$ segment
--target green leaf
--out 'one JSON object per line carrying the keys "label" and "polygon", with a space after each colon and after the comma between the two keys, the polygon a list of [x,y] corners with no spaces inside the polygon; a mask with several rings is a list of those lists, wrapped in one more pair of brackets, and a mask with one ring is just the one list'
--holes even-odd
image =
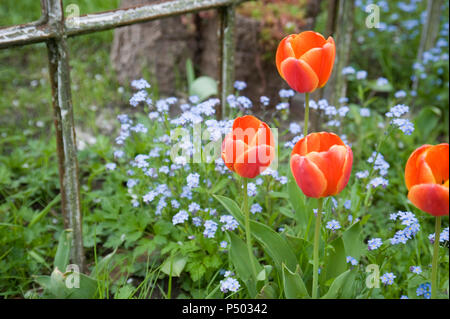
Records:
{"label": "green leaf", "polygon": [[189,88],[189,93],[192,97],[194,95],[200,97],[198,98],[202,101],[210,97],[218,94],[218,88],[217,83],[213,78],[205,76],[201,76],[193,81]]}
{"label": "green leaf", "polygon": [[256,239],[262,246],[267,254],[270,256],[277,267],[280,271],[282,268],[282,263],[285,263],[289,269],[296,269],[297,263],[297,258],[287,240],[269,227],[265,225],[255,221],[250,221],[250,227],[253,235]]}
{"label": "green leaf", "polygon": [[298,186],[292,174],[290,172],[288,183],[288,190],[289,200],[295,212],[294,215],[298,225],[305,231],[307,224],[308,226],[309,217],[312,212],[308,212],[308,207],[306,203],[306,198],[305,196]]}
{"label": "green leaf", "polygon": [[98,282],[94,279],[86,275],[81,273],[74,272],[69,274],[65,274],[67,278],[67,276],[79,276],[80,284],[79,288],[65,288],[68,293],[68,299],[92,299],[97,296]]}
{"label": "green leaf", "polygon": [[423,107],[415,119],[415,124],[417,128],[418,134],[419,132],[421,136],[428,137],[433,130],[438,124],[441,117],[442,113],[440,109],[436,107]]}
{"label": "green leaf", "polygon": [[259,293],[258,292],[257,298],[260,299],[275,299],[279,297],[278,288],[278,286],[273,282],[268,282],[268,283],[264,285]]}
{"label": "green leaf", "polygon": [[359,221],[350,227],[344,232],[342,236],[344,244],[346,257],[350,256],[358,260],[362,254],[365,247],[364,242],[363,244],[361,233],[362,235],[362,228]]}
{"label": "green leaf", "polygon": [[55,268],[50,277],[51,278],[50,282],[49,293],[53,295],[54,297],[59,299],[63,298],[67,298],[67,294],[66,290],[64,274],[59,270]]}
{"label": "green leaf", "polygon": [[230,183],[228,179],[221,179],[219,182],[214,185],[210,191],[211,194],[215,194],[219,192],[221,190]]}
{"label": "green leaf", "polygon": [[334,299],[338,297],[339,297],[340,293],[343,288],[344,284],[345,284],[350,273],[350,270],[347,270],[339,275],[333,282],[330,287],[328,291],[325,295],[320,298],[325,299]]}
{"label": "green leaf", "polygon": [[310,297],[307,290],[302,278],[299,273],[299,267],[297,267],[296,272],[291,272],[283,262],[282,267],[283,283],[285,296],[289,299],[308,298]]}
{"label": "green leaf", "polygon": [[289,218],[294,219],[295,219],[295,217],[291,210],[291,209],[284,207],[280,207],[279,209],[280,213]]}
{"label": "green leaf", "polygon": [[270,192],[269,195],[270,197],[275,198],[280,198],[287,199],[289,198],[289,194],[287,194],[283,192]]}
{"label": "green leaf", "polygon": [[61,198],[60,194],[58,194],[42,211],[35,215],[28,225],[27,227],[31,227],[34,225],[47,215],[51,208],[55,205],[60,202]]}
{"label": "green leaf", "polygon": [[224,207],[229,213],[233,215],[234,218],[238,221],[241,226],[244,225],[244,216],[241,210],[235,201],[227,197],[219,195],[213,195],[213,197],[217,199]]}
{"label": "green leaf", "polygon": [[263,270],[261,270],[258,274],[256,278],[257,281],[265,281],[266,277],[266,272],[264,268]]}
{"label": "green leaf", "polygon": [[94,278],[98,277],[102,272],[106,270],[112,258],[115,254],[118,248],[116,247],[113,252],[110,253],[100,260],[101,261],[97,263],[92,272],[91,275]]}
{"label": "green leaf", "polygon": [[326,268],[324,269],[325,281],[336,277],[340,274],[344,272],[347,268],[345,249],[343,238],[339,237],[329,244],[332,247],[327,247],[325,261]]}
{"label": "green leaf", "polygon": [[70,256],[71,245],[72,237],[72,233],[68,231],[64,230],[63,230],[60,235],[57,249],[54,260],[54,267],[58,268],[59,270],[64,272],[69,262]]}
{"label": "green leaf", "polygon": [[35,278],[34,276],[34,281],[38,284],[45,290],[50,290],[51,286],[51,277],[49,276],[36,276]]}
{"label": "green leaf", "polygon": [[189,270],[190,276],[191,274],[191,279],[195,282],[201,279],[205,273],[206,271],[205,267],[201,264],[197,263],[191,263],[188,272]]}
{"label": "green leaf", "polygon": [[230,240],[230,244],[229,255],[230,260],[234,266],[238,275],[243,280],[247,287],[251,296],[254,297],[256,294],[256,283],[254,279],[253,274],[252,266],[250,262],[254,263],[257,273],[261,271],[266,271],[262,268],[253,254],[250,258],[247,249],[246,243],[234,233],[230,232],[228,235]]}
{"label": "green leaf", "polygon": [[170,234],[174,227],[172,223],[168,221],[162,220],[160,220],[156,222],[153,227],[155,234],[160,235],[166,235]]}
{"label": "green leaf", "polygon": [[[266,225],[250,220],[250,227],[252,235],[262,246],[266,252],[273,260],[280,272],[281,272],[281,264],[285,263],[288,268],[292,269],[296,269],[297,261],[295,254],[286,239]],[[235,201],[226,197],[218,195],[213,195],[215,197],[239,223],[244,228],[244,218],[243,214]]]}
{"label": "green leaf", "polygon": [[180,255],[175,255],[177,256],[172,256],[165,260],[161,267],[161,271],[169,276],[175,277],[179,277],[185,266],[188,258]]}
{"label": "green leaf", "polygon": [[125,285],[125,286],[120,287],[116,293],[115,294],[115,299],[129,299],[131,298],[133,294],[135,289],[129,285]]}
{"label": "green leaf", "polygon": [[44,265],[48,268],[51,269],[51,268],[47,263],[44,258],[35,251],[33,250],[31,250],[27,252],[29,255],[39,263],[43,264]]}

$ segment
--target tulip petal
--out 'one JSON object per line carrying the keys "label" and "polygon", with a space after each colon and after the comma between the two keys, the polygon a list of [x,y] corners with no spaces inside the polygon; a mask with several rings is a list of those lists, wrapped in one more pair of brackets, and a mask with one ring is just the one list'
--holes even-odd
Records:
{"label": "tulip petal", "polygon": [[306,137],[297,142],[293,149],[292,154],[298,154],[303,156],[311,152],[323,152],[327,151],[334,145],[345,145],[338,135],[333,133],[325,132],[318,133],[311,133]]}
{"label": "tulip petal", "polygon": [[258,131],[261,126],[261,121],[255,117],[250,115],[240,117],[236,118],[233,124],[233,138],[243,141],[245,144],[249,144],[255,137]]}
{"label": "tulip petal", "polygon": [[433,146],[427,150],[424,160],[430,168],[437,184],[444,184],[449,178],[449,144],[444,143],[437,145]]}
{"label": "tulip petal", "polygon": [[320,72],[322,68],[323,60],[324,55],[323,48],[313,48],[301,56],[300,59],[306,62],[314,71],[319,78]]}
{"label": "tulip petal", "polygon": [[287,36],[282,40],[278,46],[276,54],[276,65],[279,73],[282,78],[284,79],[283,73],[281,71],[281,63],[286,59],[290,57],[295,57],[295,54],[292,48],[290,41],[292,39],[293,35],[288,35],[290,36]]}
{"label": "tulip petal", "polygon": [[257,176],[265,170],[271,163],[274,157],[275,153],[274,148],[268,145],[257,145],[259,146],[249,148],[246,152],[238,157],[235,162],[234,167],[236,173],[243,177],[249,178],[253,178]]}
{"label": "tulip petal", "polygon": [[226,135],[222,144],[222,158],[225,164],[230,170],[234,171],[234,164],[237,158],[246,152],[248,147],[243,141],[239,140],[234,140],[232,134],[234,133],[230,133]]}
{"label": "tulip petal", "polygon": [[334,41],[332,37],[329,37],[326,44],[323,47],[323,63],[319,73],[318,72],[319,82],[319,86],[320,88],[324,86],[327,82],[331,75],[334,66],[335,58],[335,46]]}
{"label": "tulip petal", "polygon": [[308,153],[305,157],[315,164],[320,170],[323,174],[327,182],[327,188],[325,191],[326,196],[337,195],[338,185],[341,180],[343,176],[343,171],[345,163],[347,160],[347,154],[348,150],[346,146],[337,145],[333,145],[328,151],[322,152],[314,152]]}
{"label": "tulip petal", "polygon": [[420,184],[412,186],[408,193],[408,197],[411,202],[417,207],[423,211],[428,213],[434,216],[440,216],[449,215],[449,189],[441,185],[435,184]]}
{"label": "tulip petal", "polygon": [[309,197],[319,198],[324,196],[324,193],[327,188],[327,181],[324,175],[317,165],[311,161],[306,157],[295,154],[291,158],[290,164],[292,173],[298,185],[305,195]]}
{"label": "tulip petal", "polygon": [[335,55],[335,46],[333,38],[329,37],[329,38],[323,47],[318,48],[314,48],[308,51],[299,58],[309,64],[318,77],[319,81],[318,87],[323,87],[327,82],[331,74],[334,65]]}
{"label": "tulip petal", "polygon": [[305,31],[293,37],[290,41],[294,52],[297,59],[299,58],[308,51],[314,48],[320,48],[324,46],[326,42],[325,38],[319,33],[312,31]]}
{"label": "tulip petal", "polygon": [[345,162],[342,169],[342,176],[337,185],[337,194],[341,192],[345,187],[347,185],[350,178],[352,168],[353,160],[353,153],[350,147],[346,145],[347,151],[347,153]]}
{"label": "tulip petal", "polygon": [[408,190],[413,186],[418,184],[429,183],[435,183],[435,179],[433,175],[432,171],[428,165],[425,161],[426,152],[433,146],[429,145],[423,145],[415,150],[410,156],[405,167],[405,182]]}
{"label": "tulip petal", "polygon": [[282,62],[281,66],[281,70],[287,83],[288,83],[291,88],[300,93],[310,92],[314,91],[317,87],[318,83],[318,78],[316,74],[310,66],[304,61],[293,58],[288,58]]}
{"label": "tulip petal", "polygon": [[266,123],[262,122],[258,130],[253,139],[253,140],[250,141],[249,146],[250,147],[258,145],[262,145],[265,144],[274,147],[275,144],[274,139],[272,132],[270,128]]}

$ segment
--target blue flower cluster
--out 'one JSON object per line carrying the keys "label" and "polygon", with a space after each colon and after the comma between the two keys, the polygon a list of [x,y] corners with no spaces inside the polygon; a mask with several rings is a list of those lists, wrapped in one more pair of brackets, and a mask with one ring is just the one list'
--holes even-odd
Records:
{"label": "blue flower cluster", "polygon": [[416,294],[418,297],[423,296],[423,298],[428,299],[432,298],[431,297],[431,284],[429,283],[422,283],[424,284],[420,284],[418,288],[416,290]]}
{"label": "blue flower cluster", "polygon": [[178,213],[173,216],[172,221],[173,225],[175,225],[183,223],[189,219],[189,213],[184,210],[180,210]]}
{"label": "blue flower cluster", "polygon": [[383,243],[382,242],[381,238],[373,238],[368,241],[368,250],[370,251],[375,250],[382,246]]}
{"label": "blue flower cluster", "polygon": [[392,273],[384,273],[380,278],[381,282],[385,285],[392,285],[394,283],[394,279],[397,277]]}
{"label": "blue flower cluster", "polygon": [[220,290],[224,293],[232,292],[236,292],[239,290],[240,286],[239,282],[234,278],[232,277],[230,277],[234,274],[228,271],[226,272],[225,273],[225,279],[221,280],[220,283]]}
{"label": "blue flower cluster", "polygon": [[403,212],[402,210],[397,213],[391,214],[391,220],[400,220],[402,225],[406,226],[405,228],[400,230],[395,233],[393,238],[390,239],[391,244],[394,245],[402,243],[402,244],[406,244],[407,241],[415,236],[420,229],[420,225],[417,219],[413,213],[407,211]]}
{"label": "blue flower cluster", "polygon": [[326,228],[333,231],[340,229],[341,227],[340,223],[336,220],[332,220],[328,222],[327,221]]}

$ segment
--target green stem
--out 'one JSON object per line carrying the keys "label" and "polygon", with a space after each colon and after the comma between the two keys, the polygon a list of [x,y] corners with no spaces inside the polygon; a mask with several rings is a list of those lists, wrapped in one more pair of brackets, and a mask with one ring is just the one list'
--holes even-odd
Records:
{"label": "green stem", "polygon": [[437,298],[437,294],[438,274],[438,270],[439,248],[440,235],[441,221],[441,217],[437,215],[435,223],[435,235],[433,252],[432,265],[431,291],[431,298],[433,299]]}
{"label": "green stem", "polygon": [[313,261],[313,279],[312,294],[312,298],[314,299],[318,298],[318,286],[319,264],[319,249],[320,239],[321,221],[323,205],[323,199],[319,197],[318,202],[318,207],[315,226],[314,242]]}
{"label": "green stem", "polygon": [[243,208],[245,216],[245,227],[246,237],[247,247],[249,258],[249,259],[252,269],[254,279],[256,282],[257,274],[256,267],[253,261],[252,247],[251,240],[250,219],[249,213],[248,198],[247,188],[248,180],[244,176],[243,181],[243,186],[244,191],[243,198]]}
{"label": "green stem", "polygon": [[306,137],[308,133],[309,114],[309,92],[306,92],[305,95],[305,105],[304,122],[304,137]]}
{"label": "green stem", "polygon": [[171,260],[170,269],[170,273],[169,277],[168,286],[167,299],[171,299],[172,282],[172,270],[173,260]]}

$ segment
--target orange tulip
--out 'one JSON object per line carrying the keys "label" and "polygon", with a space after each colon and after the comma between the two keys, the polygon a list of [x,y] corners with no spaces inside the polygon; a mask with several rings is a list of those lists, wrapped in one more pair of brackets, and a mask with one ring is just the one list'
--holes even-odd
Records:
{"label": "orange tulip", "polygon": [[274,157],[274,139],[271,131],[268,125],[255,117],[247,115],[248,116],[239,117],[234,120],[232,132],[226,135],[222,145],[222,157],[227,167],[241,176],[248,178],[254,178],[264,171],[271,163]]}
{"label": "orange tulip", "polygon": [[312,133],[298,141],[293,150],[291,156],[290,164],[293,175],[298,185],[305,195],[309,197],[319,198],[336,195],[344,189],[348,182],[351,172],[353,160],[353,154],[351,148],[343,143],[343,142],[336,134],[324,132]]}
{"label": "orange tulip", "polygon": [[276,64],[280,75],[288,83],[291,88],[300,93],[313,92],[316,88],[320,88],[324,86],[330,77],[333,68],[335,57],[335,44],[333,38],[329,37],[327,40],[319,33],[312,31],[306,31],[296,35],[295,34],[285,37],[279,44],[276,55]]}
{"label": "orange tulip", "polygon": [[408,198],[414,205],[423,211],[435,216],[449,215],[449,143],[443,143],[435,146],[429,145],[424,145],[415,150],[410,156],[405,167],[405,180],[408,191]]}

